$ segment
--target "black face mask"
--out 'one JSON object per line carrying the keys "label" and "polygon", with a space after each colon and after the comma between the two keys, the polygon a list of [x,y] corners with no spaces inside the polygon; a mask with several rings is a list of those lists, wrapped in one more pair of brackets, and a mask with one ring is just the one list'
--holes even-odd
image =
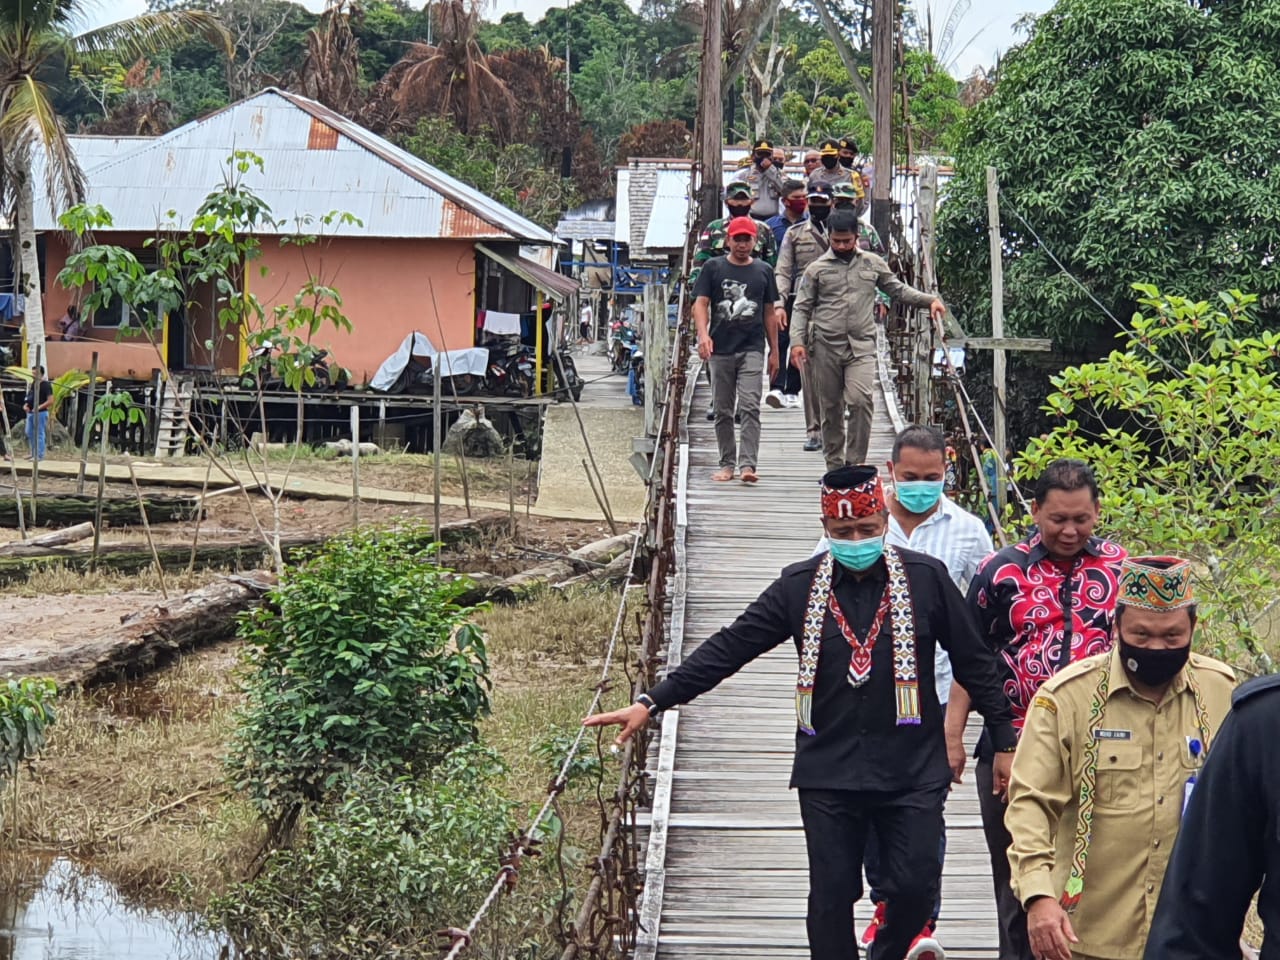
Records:
{"label": "black face mask", "polygon": [[733,204],[726,204],[731,217],[744,217],[750,215],[751,207],[751,203],[735,203]]}
{"label": "black face mask", "polygon": [[1189,658],[1190,646],[1170,649],[1152,649],[1133,646],[1120,638],[1120,656],[1124,666],[1134,679],[1149,687],[1159,687],[1170,682],[1187,663]]}
{"label": "black face mask", "polygon": [[853,211],[855,208],[855,201],[844,199],[846,200],[837,200],[834,205],[834,208],[838,210],[844,210]]}
{"label": "black face mask", "polygon": [[831,170],[837,166],[838,161],[838,157],[828,155],[821,157],[821,163],[826,169]]}
{"label": "black face mask", "polygon": [[845,263],[851,262],[856,253],[856,249],[852,249],[845,251],[832,251],[835,257],[836,257]]}
{"label": "black face mask", "polygon": [[852,169],[855,157],[849,157],[839,156],[839,162],[845,169]]}
{"label": "black face mask", "polygon": [[810,219],[819,224],[823,223],[828,217],[832,208],[828,205],[818,205],[810,204],[808,210]]}

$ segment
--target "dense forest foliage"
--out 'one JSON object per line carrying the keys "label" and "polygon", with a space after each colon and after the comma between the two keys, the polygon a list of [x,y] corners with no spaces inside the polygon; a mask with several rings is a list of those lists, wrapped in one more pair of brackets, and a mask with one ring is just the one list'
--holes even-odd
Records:
{"label": "dense forest foliage", "polygon": [[[687,156],[697,107],[702,4],[686,0],[645,0],[637,11],[622,0],[580,0],[532,22],[517,12],[490,23],[474,0],[437,0],[423,8],[398,0],[347,0],[318,15],[289,0],[149,0],[154,10],[199,9],[217,14],[233,36],[237,57],[230,62],[203,39],[194,39],[153,59],[102,64],[49,78],[57,109],[74,131],[119,134],[157,134],[273,84],[316,98],[544,223],[578,201],[611,194],[611,169],[631,154]],[[724,97],[726,140],[743,144],[761,135],[795,146],[850,133],[869,145],[872,124],[845,63],[850,59],[869,77],[869,0],[802,0],[786,5],[768,0],[728,0],[725,6],[725,59],[730,78]],[[932,21],[921,24],[909,4],[903,8],[898,87],[908,103],[901,146],[918,151],[942,150],[966,107],[986,89],[981,76],[964,88],[944,69],[953,30],[936,43]],[[829,14],[845,50],[837,49],[815,3]]]}

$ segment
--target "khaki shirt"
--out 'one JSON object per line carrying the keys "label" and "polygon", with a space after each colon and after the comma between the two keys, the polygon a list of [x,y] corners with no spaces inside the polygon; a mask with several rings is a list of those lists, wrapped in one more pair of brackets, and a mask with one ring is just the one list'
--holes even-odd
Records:
{"label": "khaki shirt", "polygon": [[[1078,797],[1084,768],[1084,742],[1090,730],[1090,711],[1101,665],[1110,661],[1109,691],[1099,732],[1109,735],[1100,739],[1092,829],[1081,899],[1070,921],[1079,940],[1075,953],[1113,960],[1140,960],[1179,823],[1187,780],[1204,762],[1191,756],[1188,739],[1201,737],[1193,698],[1183,670],[1158,705],[1138,696],[1131,687],[1116,650],[1077,661],[1044,683],[1033,699],[1015,757],[1005,823],[1013,839],[1009,852],[1013,892],[1024,905],[1037,896],[1061,897],[1070,874],[1077,826]],[[1190,660],[1208,716],[1211,742],[1230,707],[1235,678],[1229,666],[1193,652]]]}
{"label": "khaki shirt", "polygon": [[842,183],[853,183],[854,171],[838,164],[835,168],[828,170],[821,165],[809,175],[807,183],[810,187],[821,184],[829,185],[833,187]]}
{"label": "khaki shirt", "polygon": [[791,319],[791,344],[810,348],[816,345],[835,350],[848,359],[874,354],[876,338],[874,312],[877,289],[912,306],[928,308],[935,296],[918,290],[901,281],[879,255],[858,249],[847,264],[829,249],[804,271],[798,287]]}
{"label": "khaki shirt", "polygon": [[786,231],[780,246],[775,272],[779,293],[784,299],[790,296],[807,267],[828,249],[829,243],[824,228],[810,219]]}
{"label": "khaki shirt", "polygon": [[757,193],[752,205],[751,212],[754,217],[771,217],[779,214],[781,210],[780,200],[784,183],[783,174],[775,164],[762,171],[754,162],[736,177],[736,181],[744,181],[751,184]]}

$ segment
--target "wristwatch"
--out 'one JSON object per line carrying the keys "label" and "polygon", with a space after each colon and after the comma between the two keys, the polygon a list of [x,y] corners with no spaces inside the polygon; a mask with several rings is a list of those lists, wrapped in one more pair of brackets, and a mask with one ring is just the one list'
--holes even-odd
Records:
{"label": "wristwatch", "polygon": [[645,706],[651,718],[656,718],[661,710],[653,699],[648,694],[642,693],[636,697],[635,702]]}

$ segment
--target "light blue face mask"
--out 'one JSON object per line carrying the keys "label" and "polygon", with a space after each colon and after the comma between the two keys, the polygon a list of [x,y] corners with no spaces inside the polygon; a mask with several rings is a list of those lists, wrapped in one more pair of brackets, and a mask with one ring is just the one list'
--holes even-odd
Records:
{"label": "light blue face mask", "polygon": [[883,554],[885,538],[881,536],[862,540],[851,540],[829,539],[828,548],[834,559],[842,565],[854,571],[861,572],[871,567]]}
{"label": "light blue face mask", "polygon": [[895,495],[900,504],[911,513],[922,514],[931,511],[938,503],[943,493],[944,481],[895,481]]}

